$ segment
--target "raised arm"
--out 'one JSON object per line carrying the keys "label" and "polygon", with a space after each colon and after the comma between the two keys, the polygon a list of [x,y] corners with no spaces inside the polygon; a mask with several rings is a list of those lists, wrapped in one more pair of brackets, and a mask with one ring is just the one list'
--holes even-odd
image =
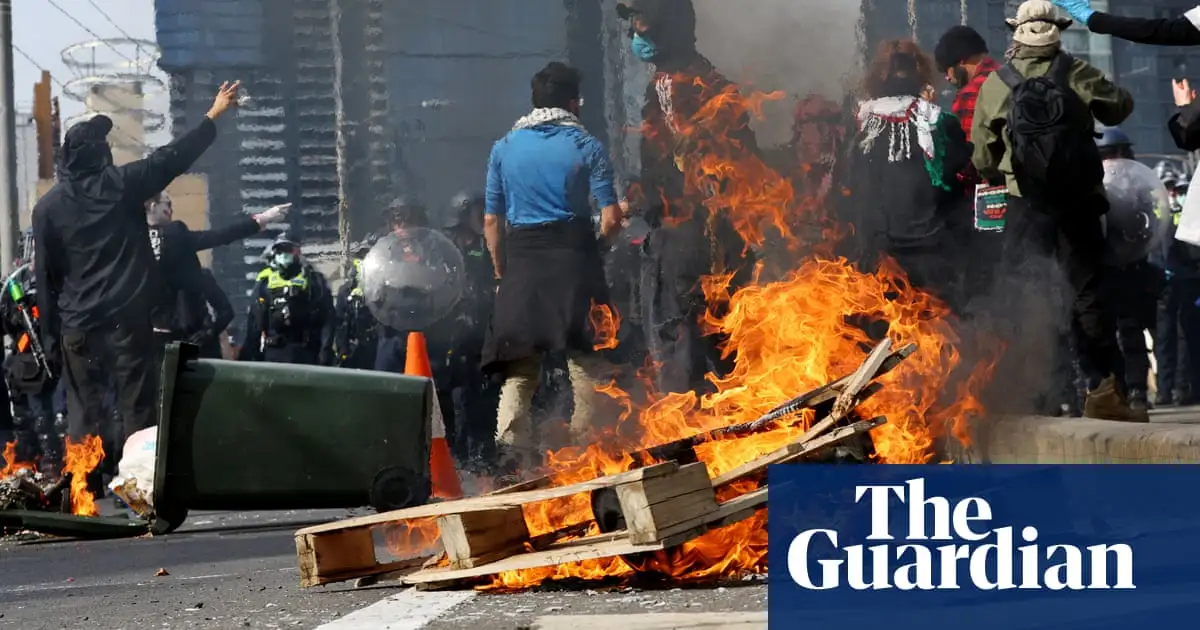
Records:
{"label": "raised arm", "polygon": [[216,126],[214,121],[236,104],[239,82],[222,84],[212,107],[200,124],[182,136],[155,151],[146,157],[118,168],[124,185],[126,198],[134,202],[140,211],[143,202],[160,193],[173,181],[188,170],[211,145],[216,137]]}

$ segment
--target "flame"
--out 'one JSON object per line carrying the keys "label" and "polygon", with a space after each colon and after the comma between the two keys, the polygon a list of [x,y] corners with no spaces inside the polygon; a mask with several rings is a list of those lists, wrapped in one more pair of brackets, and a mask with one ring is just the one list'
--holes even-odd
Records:
{"label": "flame", "polygon": [[593,300],[590,307],[589,317],[592,327],[595,332],[595,341],[594,350],[598,352],[604,350],[611,350],[619,347],[618,334],[620,327],[620,316],[615,308],[604,304],[598,304]]}
{"label": "flame", "polygon": [[5,444],[2,454],[2,458],[4,462],[4,467],[0,469],[0,479],[12,476],[23,470],[34,472],[35,466],[31,463],[17,461],[17,456],[16,452],[17,444],[14,440]]}
{"label": "flame", "polygon": [[435,518],[422,518],[378,526],[388,550],[397,560],[424,557],[432,555],[440,550],[439,532]]}
{"label": "flame", "polygon": [[[885,388],[858,407],[862,417],[886,416],[889,422],[871,432],[875,462],[893,464],[932,463],[938,439],[950,438],[969,443],[968,423],[985,412],[977,394],[990,378],[1002,347],[991,339],[961,339],[949,310],[942,301],[910,285],[901,268],[887,259],[876,269],[860,269],[846,259],[834,257],[832,245],[853,228],[835,223],[825,210],[826,189],[798,197],[791,182],[746,147],[748,123],[765,101],[780,98],[780,94],[743,94],[737,87],[703,78],[678,76],[699,88],[702,103],[695,114],[666,131],[665,125],[647,126],[642,132],[672,155],[685,180],[685,201],[666,207],[664,224],[686,221],[696,206],[727,218],[750,249],[780,241],[800,264],[788,264],[775,281],[765,282],[761,263],[746,286],[733,290],[733,273],[716,264],[702,284],[710,309],[701,322],[707,333],[723,336],[725,354],[733,359],[733,371],[722,377],[708,376],[716,391],[701,396],[694,392],[655,395],[638,402],[613,383],[599,388],[625,409],[609,433],[590,443],[546,454],[547,469],[557,484],[577,483],[652,463],[632,453],[722,427],[754,420],[783,401],[854,372],[881,338],[889,338],[895,347],[917,343],[919,350],[882,379]],[[627,558],[608,558],[498,574],[487,589],[529,588],[549,580],[618,578],[649,570],[682,581],[760,572],[767,570],[766,512],[761,510],[754,517],[713,531],[673,549]],[[783,427],[747,437],[706,443],[694,449],[713,477],[795,441],[814,420],[810,410]],[[580,495],[523,507],[530,535],[564,540],[600,533],[587,496]],[[745,479],[717,489],[722,502],[755,489],[758,481]],[[964,352],[973,359],[964,365]]]}
{"label": "flame", "polygon": [[63,474],[71,477],[70,485],[72,513],[78,516],[98,516],[94,495],[88,489],[88,476],[99,466],[105,455],[101,438],[97,436],[88,436],[78,443],[73,442],[70,438],[66,438]]}

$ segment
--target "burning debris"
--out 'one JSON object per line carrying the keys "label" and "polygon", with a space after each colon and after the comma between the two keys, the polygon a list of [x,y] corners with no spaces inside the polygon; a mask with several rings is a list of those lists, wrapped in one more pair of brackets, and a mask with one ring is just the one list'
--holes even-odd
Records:
{"label": "burning debris", "polygon": [[16,442],[7,443],[3,452],[4,467],[0,469],[0,512],[13,510],[72,514],[76,516],[93,517],[98,515],[94,496],[88,489],[88,476],[98,467],[104,456],[101,438],[94,436],[89,436],[77,444],[67,439],[63,470],[60,478],[38,472],[35,463],[18,461]]}
{"label": "burning debris", "polygon": [[[767,496],[766,473],[768,465],[835,458],[869,462],[876,457],[870,432],[886,425],[886,418],[866,416],[864,402],[884,390],[876,381],[917,351],[914,345],[892,352],[892,342],[884,340],[851,375],[807,393],[770,410],[754,422],[719,429],[628,455],[624,472],[562,484],[554,477],[545,477],[474,498],[427,505],[304,529],[295,534],[303,587],[363,578],[394,579],[423,587],[468,585],[510,589],[532,586],[550,579],[577,577],[593,578],[636,573],[658,573],[673,579],[724,576],[739,551],[753,546],[763,523]],[[795,431],[780,447],[725,470],[714,468],[710,447]],[[383,563],[377,562],[371,528],[397,524],[409,543],[424,546],[412,558]],[[727,561],[708,564],[705,571],[694,571],[687,555],[704,544],[714,546],[710,553]],[[546,531],[545,513],[573,514],[580,501],[584,507],[584,518]],[[765,553],[751,552],[757,560],[744,563],[750,574],[765,571]]]}
{"label": "burning debris", "polygon": [[41,474],[33,472],[30,468],[20,468],[16,473],[0,479],[0,511],[13,510],[40,511],[61,511],[67,487],[64,479],[52,480]]}

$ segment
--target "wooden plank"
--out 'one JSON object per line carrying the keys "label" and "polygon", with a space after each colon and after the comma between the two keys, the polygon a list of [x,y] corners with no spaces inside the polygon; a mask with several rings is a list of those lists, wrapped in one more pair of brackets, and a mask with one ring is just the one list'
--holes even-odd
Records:
{"label": "wooden plank", "polygon": [[702,517],[678,524],[659,533],[666,538],[657,542],[642,544],[633,543],[627,536],[601,542],[593,542],[589,539],[574,540],[555,545],[545,551],[522,554],[470,569],[428,569],[409,574],[402,579],[405,584],[429,587],[516,570],[535,568],[594,559],[658,551],[687,542],[713,528],[728,525],[747,518],[766,505],[768,489],[762,488],[719,505],[713,512]]}
{"label": "wooden plank", "polygon": [[672,461],[619,474],[570,485],[508,494],[491,495],[419,506],[309,527],[297,532],[297,536],[325,533],[349,529],[363,528],[418,518],[432,517],[473,512],[493,511],[499,508],[511,508],[573,495],[668,474],[678,470],[679,466]]}
{"label": "wooden plank", "polygon": [[[763,422],[789,415],[806,408],[812,408],[835,400],[853,376],[853,373],[825,386],[820,387],[780,405],[771,410],[756,422]],[[875,378],[885,375],[900,365],[903,361],[916,352],[919,347],[915,344],[908,344],[887,357],[875,374]]]}
{"label": "wooden plank", "polygon": [[824,436],[809,440],[807,433],[799,439],[765,456],[744,464],[713,479],[711,484],[716,488],[746,477],[764,469],[770,465],[797,459],[834,445],[859,434],[867,432],[885,423],[887,418],[880,417],[855,423],[845,427],[841,427]]}
{"label": "wooden plank", "polygon": [[659,539],[661,531],[669,527],[713,511],[717,508],[716,498],[705,465],[701,462],[682,467],[677,473],[668,476],[624,484],[615,488],[631,542],[638,544],[650,543]]}
{"label": "wooden plank", "polygon": [[529,534],[523,512],[519,506],[494,511],[447,515],[439,518],[438,523],[441,541],[453,568],[469,568],[525,552],[525,543],[529,541]]}
{"label": "wooden plank", "polygon": [[372,570],[378,566],[375,554],[373,539],[370,530],[350,530],[321,536],[297,535],[295,541],[300,568],[302,586],[312,586],[351,578],[345,576],[358,577],[362,572]]}
{"label": "wooden plank", "polygon": [[839,420],[846,416],[857,404],[858,395],[875,377],[890,353],[892,344],[890,339],[884,339],[868,356],[843,387],[835,402],[830,417]]}

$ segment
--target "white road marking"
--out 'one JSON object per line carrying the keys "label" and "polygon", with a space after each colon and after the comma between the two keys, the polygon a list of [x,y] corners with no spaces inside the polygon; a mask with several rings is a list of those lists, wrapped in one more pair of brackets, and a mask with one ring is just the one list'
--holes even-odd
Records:
{"label": "white road marking", "polygon": [[419,630],[461,604],[465,603],[476,596],[475,591],[422,592],[410,589],[347,615],[330,623],[321,626],[316,630]]}

